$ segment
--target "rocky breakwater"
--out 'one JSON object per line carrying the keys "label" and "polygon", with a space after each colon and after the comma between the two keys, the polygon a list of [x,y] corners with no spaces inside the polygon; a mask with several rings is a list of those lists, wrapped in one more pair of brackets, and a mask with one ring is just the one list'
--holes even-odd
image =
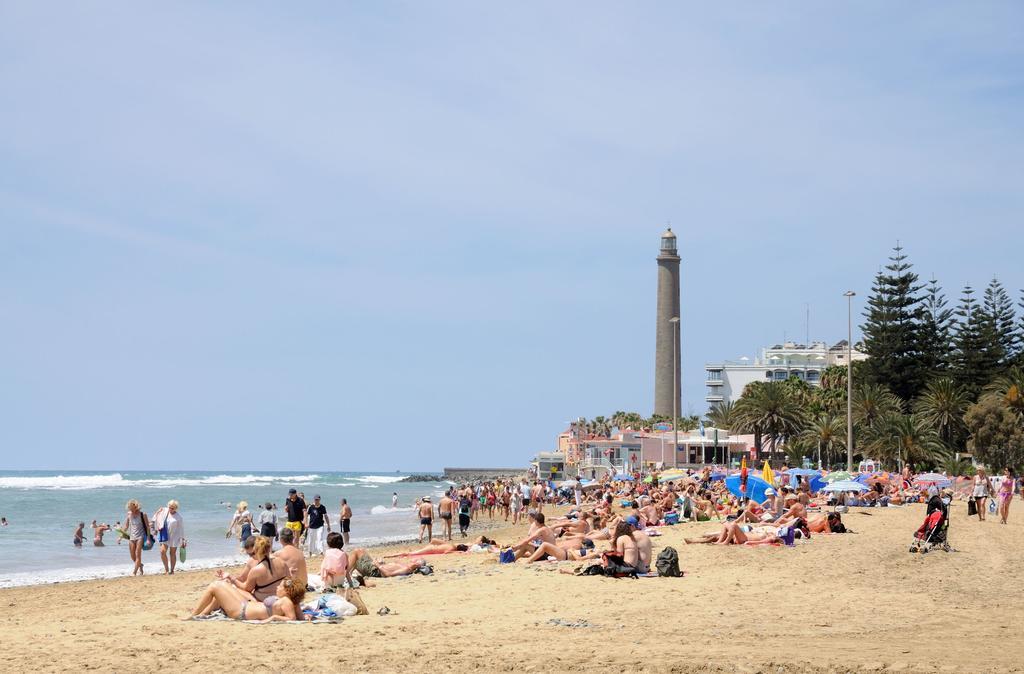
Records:
{"label": "rocky breakwater", "polygon": [[444,477],[439,474],[415,474],[403,478],[397,482],[409,483],[426,482],[439,482],[445,479]]}

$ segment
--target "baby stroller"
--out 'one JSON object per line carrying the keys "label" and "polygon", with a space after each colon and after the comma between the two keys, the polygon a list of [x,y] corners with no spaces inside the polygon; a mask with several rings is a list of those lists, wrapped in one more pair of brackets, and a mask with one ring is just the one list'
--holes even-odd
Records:
{"label": "baby stroller", "polygon": [[917,552],[926,553],[939,546],[943,551],[948,552],[952,550],[947,539],[949,519],[948,514],[948,504],[936,495],[929,499],[926,519],[919,529],[914,533],[914,540],[910,547],[909,552],[913,553]]}

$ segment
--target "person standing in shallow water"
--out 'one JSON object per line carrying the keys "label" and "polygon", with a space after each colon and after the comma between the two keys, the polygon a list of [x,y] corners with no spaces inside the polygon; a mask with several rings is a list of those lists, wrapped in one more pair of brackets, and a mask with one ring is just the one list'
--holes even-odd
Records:
{"label": "person standing in shallow water", "polygon": [[73,541],[73,545],[76,547],[82,547],[83,542],[84,538],[84,532],[85,522],[79,522],[75,531]]}

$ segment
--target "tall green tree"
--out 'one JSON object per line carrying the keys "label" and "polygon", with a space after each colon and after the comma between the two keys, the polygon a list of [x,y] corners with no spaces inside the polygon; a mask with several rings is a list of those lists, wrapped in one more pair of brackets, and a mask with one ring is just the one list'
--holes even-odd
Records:
{"label": "tall green tree", "polygon": [[845,366],[830,366],[823,371],[818,388],[816,392],[818,403],[824,413],[834,416],[845,415],[846,409],[847,385],[847,370]]}
{"label": "tall green tree", "polygon": [[908,462],[918,466],[936,466],[946,459],[949,453],[935,429],[915,414],[890,414],[875,432],[871,444],[873,450],[883,459],[894,460],[902,464]]}
{"label": "tall green tree", "polygon": [[747,386],[736,406],[740,432],[752,432],[755,436],[755,445],[760,456],[762,439],[767,439],[769,456],[775,454],[788,437],[796,436],[803,428],[806,422],[806,413],[784,382],[757,382]]}
{"label": "tall green tree", "polygon": [[852,407],[854,426],[856,430],[868,435],[872,432],[877,431],[890,415],[903,413],[903,402],[885,387],[879,384],[871,383],[863,383],[854,386]]}
{"label": "tall green tree", "polygon": [[921,317],[919,329],[919,335],[922,359],[922,368],[926,382],[948,372],[952,364],[952,332],[955,321],[954,310],[950,307],[936,279],[932,277],[925,289],[921,307]]}
{"label": "tall green tree", "polygon": [[922,356],[919,330],[922,311],[921,286],[901,246],[897,245],[888,265],[876,275],[865,313],[865,321],[861,327],[863,335],[863,348],[870,357],[865,363],[864,374],[869,382],[885,386],[903,399],[913,398],[924,385],[926,373]]}
{"label": "tall green tree", "polygon": [[1001,367],[1002,351],[997,334],[993,327],[994,323],[986,313],[984,306],[975,300],[973,288],[969,284],[964,288],[956,313],[958,320],[954,333],[954,360],[953,372],[954,380],[967,391],[972,400],[976,400],[983,388],[999,375]]}
{"label": "tall green tree", "polygon": [[1024,463],[1024,426],[1019,417],[1015,414],[995,396],[985,396],[977,403],[971,406],[965,416],[965,421],[971,434],[969,445],[975,457],[996,471],[1009,466],[1018,470]]}
{"label": "tall green tree", "polygon": [[983,308],[985,316],[989,323],[988,328],[992,347],[1002,369],[1008,367],[1016,358],[1018,347],[1018,335],[1016,331],[1016,317],[1012,300],[998,279],[993,278],[985,290],[983,300]]}
{"label": "tall green tree", "polygon": [[710,425],[716,428],[732,431],[738,424],[738,415],[736,411],[736,403],[732,401],[725,401],[715,405],[708,411],[707,418]]}
{"label": "tall green tree", "polygon": [[913,409],[920,419],[935,430],[947,448],[954,451],[959,451],[966,441],[967,431],[963,418],[971,402],[965,390],[946,376],[930,382],[920,397],[914,402]]}
{"label": "tall green tree", "polygon": [[841,455],[845,455],[846,441],[846,426],[845,419],[826,413],[822,413],[812,419],[801,433],[800,438],[805,441],[807,446],[814,449],[816,458],[826,465],[832,465],[838,461]]}
{"label": "tall green tree", "polygon": [[997,378],[985,388],[985,395],[996,399],[1014,413],[1024,423],[1024,367],[1013,367]]}

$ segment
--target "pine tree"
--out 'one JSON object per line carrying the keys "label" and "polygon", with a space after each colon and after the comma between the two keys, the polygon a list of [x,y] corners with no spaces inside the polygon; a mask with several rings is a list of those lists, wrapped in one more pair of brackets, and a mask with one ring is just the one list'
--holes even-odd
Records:
{"label": "pine tree", "polygon": [[921,321],[919,331],[922,359],[922,367],[926,375],[926,382],[946,374],[952,366],[952,332],[955,321],[953,309],[947,306],[947,300],[936,279],[932,278],[926,288],[922,303]]}
{"label": "pine tree", "polygon": [[991,347],[994,351],[993,356],[997,355],[1002,371],[1012,364],[1017,353],[1018,337],[1015,330],[1016,317],[1012,301],[1002,285],[997,279],[993,278],[986,289],[984,295],[983,308],[989,323],[988,329],[990,333]]}
{"label": "pine tree", "polygon": [[993,322],[987,314],[984,307],[975,300],[973,288],[968,284],[963,290],[961,300],[956,312],[958,320],[954,336],[954,380],[967,391],[972,400],[976,400],[983,388],[994,380],[1000,369],[1001,350],[996,333],[992,328]]}
{"label": "pine tree", "polygon": [[864,374],[869,382],[883,385],[903,399],[912,399],[924,385],[927,373],[924,368],[919,331],[922,314],[920,289],[917,274],[912,271],[912,265],[907,262],[901,246],[897,245],[888,265],[876,275],[865,316],[865,322],[862,327],[864,349],[870,357],[865,363]]}

